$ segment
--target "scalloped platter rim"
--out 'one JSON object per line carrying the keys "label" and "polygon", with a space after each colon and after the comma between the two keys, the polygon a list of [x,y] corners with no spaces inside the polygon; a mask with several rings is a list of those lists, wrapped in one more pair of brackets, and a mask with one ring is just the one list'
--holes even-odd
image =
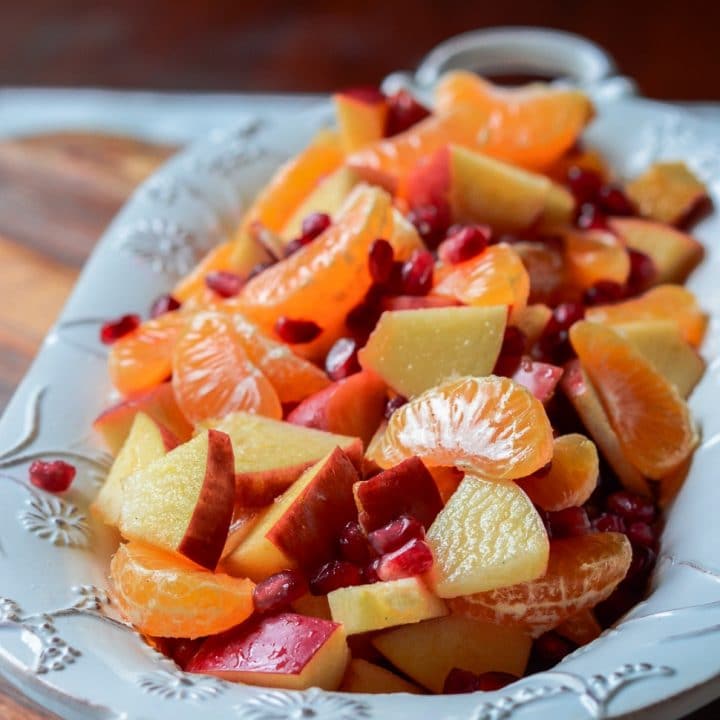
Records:
{"label": "scalloped platter rim", "polygon": [[[259,116],[237,127],[215,132],[175,157],[139,188],[101,239],[66,306],[0,422],[0,671],[25,693],[64,718],[131,720],[167,717],[190,720],[200,711],[235,720],[356,720],[409,720],[424,716],[440,720],[501,720],[549,715],[570,718],[677,717],[720,694],[720,568],[715,550],[720,544],[720,523],[709,523],[703,513],[720,499],[714,472],[720,464],[720,377],[718,309],[720,305],[720,252],[710,244],[720,233],[718,213],[704,220],[696,232],[708,247],[707,259],[688,283],[713,315],[703,352],[709,369],[690,401],[704,435],[686,484],[669,515],[652,594],[613,629],[548,672],[527,677],[500,691],[457,696],[351,695],[320,691],[288,692],[234,685],[210,677],[186,674],[143,643],[116,615],[107,596],[107,561],[118,539],[92,521],[86,509],[111,461],[89,430],[92,419],[107,402],[110,391],[98,329],[101,319],[144,309],[212,245],[230,231],[255,191],[279,163],[301,147],[319,127],[332,122],[329,102],[289,118],[270,121]],[[709,184],[716,208],[720,203],[720,144],[716,128],[670,106],[632,98],[601,103],[598,117],[586,134],[588,142],[604,150],[619,175],[629,177],[658,158],[683,159]],[[27,464],[37,457],[69,457],[80,469],[72,489],[63,497],[49,496],[27,485]]]}

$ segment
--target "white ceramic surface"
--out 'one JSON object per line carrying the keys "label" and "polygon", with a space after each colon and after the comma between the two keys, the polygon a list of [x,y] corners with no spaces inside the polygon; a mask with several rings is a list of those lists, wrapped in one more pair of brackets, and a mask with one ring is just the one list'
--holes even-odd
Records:
{"label": "white ceramic surface", "polygon": [[[720,497],[716,474],[720,461],[720,330],[717,312],[720,307],[720,217],[716,214],[697,227],[697,235],[706,242],[709,257],[688,283],[713,316],[704,352],[709,364],[707,373],[690,402],[704,435],[687,482],[670,513],[652,594],[616,627],[563,661],[555,670],[528,677],[498,692],[456,696],[351,696],[314,690],[296,693],[233,685],[207,677],[187,675],[151,650],[116,617],[107,595],[107,561],[117,539],[90,519],[86,508],[110,462],[89,429],[92,419],[107,403],[109,391],[104,349],[97,340],[100,321],[130,311],[141,312],[206,250],[233,229],[248,199],[279,162],[304,144],[317,127],[330,121],[330,105],[324,105],[277,121],[258,119],[212,135],[175,158],[139,189],[99,243],[60,319],[0,421],[0,671],[30,695],[65,718],[124,720],[194,720],[199,717],[245,720],[356,720],[466,720],[496,720],[532,717],[603,718],[638,712],[637,717],[675,718],[720,694],[720,525],[714,516]],[[716,205],[720,202],[720,132],[672,107],[630,98],[603,101],[586,140],[607,153],[619,175],[632,175],[657,158],[684,158],[710,186]],[[71,491],[61,497],[46,494],[27,485],[27,465],[34,458],[68,457],[80,470]]]}

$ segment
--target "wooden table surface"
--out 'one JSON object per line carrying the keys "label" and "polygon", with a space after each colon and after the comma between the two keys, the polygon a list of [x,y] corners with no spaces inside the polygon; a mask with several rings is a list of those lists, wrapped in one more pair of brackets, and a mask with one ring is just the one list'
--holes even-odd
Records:
{"label": "wooden table surface", "polygon": [[[472,28],[512,24],[550,26],[581,33],[606,47],[648,96],[671,99],[720,100],[720,73],[707,71],[717,67],[717,29],[720,24],[720,4],[712,0],[638,0],[633,2],[550,0],[516,0],[512,3],[468,3],[464,0],[396,0],[392,3],[342,0],[270,0],[264,3],[241,3],[231,0],[203,3],[192,0],[126,0],[121,4],[92,0],[27,0],[3,4],[0,25],[0,85],[49,85],[200,90],[328,91],[339,86],[378,82],[389,70],[413,67],[429,48],[448,36]],[[174,150],[129,139],[75,134],[69,131],[62,134],[0,142],[0,412],[63,303],[98,236],[135,186]],[[46,720],[54,716],[34,707],[0,680],[0,720]],[[692,717],[720,718],[720,707],[717,703]]]}

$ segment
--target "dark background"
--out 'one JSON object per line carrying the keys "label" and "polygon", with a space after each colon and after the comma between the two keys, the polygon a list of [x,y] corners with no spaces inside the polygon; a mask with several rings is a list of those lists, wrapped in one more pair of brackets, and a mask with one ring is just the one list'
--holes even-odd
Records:
{"label": "dark background", "polygon": [[329,1],[161,0],[0,0],[0,85],[71,85],[205,90],[324,91],[355,84],[377,82],[392,70],[411,67],[438,41],[465,30],[496,25],[540,25],[574,31],[597,41],[614,55],[623,71],[636,79],[647,96],[671,99],[720,99],[720,2],[716,0],[627,0],[623,2],[572,0],[442,0]]}

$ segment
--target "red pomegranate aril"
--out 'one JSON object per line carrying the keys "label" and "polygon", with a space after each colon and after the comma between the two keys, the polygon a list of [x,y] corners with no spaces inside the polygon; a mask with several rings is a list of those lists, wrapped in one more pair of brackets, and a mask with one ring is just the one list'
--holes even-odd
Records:
{"label": "red pomegranate aril", "polygon": [[536,639],[533,646],[533,651],[536,656],[545,666],[549,667],[556,664],[578,647],[552,630],[545,633]]}
{"label": "red pomegranate aril", "polygon": [[221,270],[219,271],[212,271],[205,276],[205,283],[207,287],[218,295],[223,298],[228,298],[236,296],[240,291],[244,284],[243,278],[236,273]]}
{"label": "red pomegranate aril", "polygon": [[422,540],[415,538],[396,550],[382,556],[378,565],[377,572],[381,580],[390,581],[424,574],[431,569],[433,562],[432,552],[427,543]]}
{"label": "red pomegranate aril", "polygon": [[43,490],[54,493],[66,491],[70,486],[76,475],[76,468],[72,465],[61,460],[49,461],[36,460],[30,465],[29,472],[29,477],[31,484]]}
{"label": "red pomegranate aril", "polygon": [[408,515],[403,515],[384,526],[373,531],[368,534],[368,540],[372,548],[381,555],[397,550],[411,540],[416,539],[422,540],[425,536],[425,530],[422,524],[415,518]]}
{"label": "red pomegranate aril", "polygon": [[303,219],[301,226],[301,240],[302,244],[306,244],[317,237],[331,225],[331,217],[326,213],[315,212],[309,215]]}
{"label": "red pomegranate aril", "polygon": [[335,342],[327,354],[325,361],[325,369],[329,377],[333,380],[339,380],[347,377],[359,371],[360,367],[357,357],[358,346],[354,339],[347,337],[342,337]]}
{"label": "red pomegranate aril", "polygon": [[256,585],[253,592],[253,600],[256,613],[274,613],[286,607],[291,603],[304,595],[308,592],[308,583],[300,571],[293,569],[287,569],[274,574],[263,580]]}
{"label": "red pomegranate aril", "polygon": [[653,528],[647,523],[640,521],[633,521],[627,527],[626,534],[629,540],[635,545],[642,545],[654,549],[658,543]]}
{"label": "red pomegranate aril", "polygon": [[332,591],[340,588],[359,585],[363,583],[363,574],[360,568],[356,565],[350,562],[343,560],[333,560],[322,565],[312,578],[310,582],[310,589],[313,595],[325,595]]}
{"label": "red pomegranate aril", "polygon": [[551,318],[546,329],[555,329],[568,330],[574,323],[583,319],[585,315],[585,308],[581,303],[567,302],[558,305],[553,310]]}
{"label": "red pomegranate aril", "polygon": [[593,203],[585,203],[581,204],[576,216],[576,224],[578,228],[585,230],[600,229],[604,230],[608,228],[606,215]]}
{"label": "red pomegranate aril", "polygon": [[508,377],[512,376],[516,371],[520,365],[525,350],[526,342],[526,336],[520,329],[514,326],[507,326],[505,330],[500,352],[494,369],[492,374]]}
{"label": "red pomegranate aril", "polygon": [[584,304],[589,306],[607,304],[617,302],[623,299],[626,293],[625,286],[617,282],[606,280],[600,280],[584,292],[583,299]]}
{"label": "red pomegranate aril", "polygon": [[431,249],[435,249],[444,238],[449,225],[449,210],[446,208],[440,208],[434,205],[421,205],[412,209],[407,216],[408,220],[413,224],[426,245]]}
{"label": "red pomegranate aril", "polygon": [[370,249],[368,259],[368,266],[372,280],[376,283],[386,283],[391,277],[394,261],[394,251],[390,243],[384,239],[377,239],[373,243]]}
{"label": "red pomegranate aril", "polygon": [[602,513],[592,521],[593,529],[598,532],[611,532],[624,533],[626,529],[624,519],[614,513]]}
{"label": "red pomegranate aril", "polygon": [[357,565],[362,566],[369,564],[376,556],[376,554],[370,545],[366,536],[362,530],[358,522],[350,521],[345,526],[341,532],[339,539],[340,553],[344,559]]}
{"label": "red pomegranate aril", "polygon": [[169,312],[177,310],[181,307],[181,302],[170,294],[165,294],[158,297],[152,304],[150,310],[150,318],[156,318]]}
{"label": "red pomegranate aril", "polygon": [[604,185],[597,194],[596,202],[605,213],[609,215],[620,216],[630,216],[636,214],[636,209],[630,200],[620,188],[612,185]]}
{"label": "red pomegranate aril", "polygon": [[378,321],[382,312],[380,302],[376,298],[377,293],[371,287],[363,301],[350,310],[345,319],[345,323],[348,330],[360,340],[358,346],[363,345],[367,337],[374,328]]}
{"label": "red pomegranate aril", "polygon": [[376,558],[367,565],[363,570],[363,576],[367,584],[373,584],[381,581],[378,573],[378,569],[380,561],[380,558]]}
{"label": "red pomegranate aril", "polygon": [[591,170],[577,166],[572,166],[567,170],[566,182],[577,203],[591,202],[595,199],[603,184],[603,179],[599,174]]}
{"label": "red pomegranate aril", "polygon": [[625,491],[619,491],[609,495],[606,500],[606,506],[609,511],[631,521],[637,520],[649,523],[655,519],[656,515],[656,510],[654,505],[650,499]]}
{"label": "red pomegranate aril", "polygon": [[389,137],[403,132],[430,115],[430,111],[420,103],[405,89],[402,89],[387,98],[388,108],[388,114],[386,122],[385,136]]}
{"label": "red pomegranate aril", "polygon": [[391,398],[389,398],[386,404],[384,412],[384,416],[388,421],[393,413],[408,402],[406,397],[398,395]]}
{"label": "red pomegranate aril", "polygon": [[591,524],[586,511],[581,507],[571,507],[558,511],[548,513],[548,517],[552,538],[558,538],[580,536],[588,534],[591,530]]}
{"label": "red pomegranate aril", "polygon": [[415,250],[408,261],[404,263],[401,273],[403,294],[408,295],[420,296],[427,295],[432,288],[434,266],[435,262],[433,255],[428,250]]}
{"label": "red pomegranate aril", "polygon": [[641,584],[645,582],[654,568],[657,558],[655,551],[651,548],[644,545],[636,544],[633,547],[632,560],[625,580],[637,584]]}
{"label": "red pomegranate aril", "polygon": [[109,345],[135,330],[141,324],[141,319],[139,315],[135,314],[126,314],[115,320],[104,323],[100,329],[100,339],[103,344]]}
{"label": "red pomegranate aril", "polygon": [[317,338],[322,333],[322,328],[313,321],[309,320],[289,318],[285,316],[280,316],[275,323],[275,332],[283,341],[289,344],[298,344],[310,342]]}
{"label": "red pomegranate aril", "polygon": [[470,671],[459,668],[452,668],[449,672],[445,679],[443,687],[443,694],[461,694],[481,691],[479,675]]}
{"label": "red pomegranate aril", "polygon": [[284,251],[284,255],[286,258],[291,256],[299,250],[306,244],[301,237],[290,240],[285,247]]}
{"label": "red pomegranate aril", "polygon": [[438,246],[438,255],[443,262],[450,264],[458,264],[474,257],[481,253],[489,244],[492,234],[491,230],[488,226],[478,225],[468,225],[448,232],[448,237]]}
{"label": "red pomegranate aril", "polygon": [[627,284],[628,290],[631,294],[636,294],[641,292],[648,288],[655,279],[657,272],[656,266],[651,258],[646,254],[636,250],[628,248],[628,252],[630,263],[630,271]]}
{"label": "red pomegranate aril", "polygon": [[247,275],[246,281],[248,281],[260,274],[270,267],[271,267],[276,263],[272,261],[269,261],[256,264]]}

